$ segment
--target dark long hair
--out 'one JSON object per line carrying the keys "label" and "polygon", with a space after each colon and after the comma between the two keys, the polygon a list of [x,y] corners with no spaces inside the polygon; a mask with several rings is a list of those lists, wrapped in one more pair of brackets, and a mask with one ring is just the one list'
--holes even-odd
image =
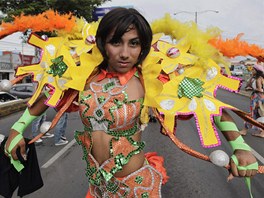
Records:
{"label": "dark long hair", "polygon": [[150,51],[152,38],[152,31],[150,26],[146,19],[136,10],[132,8],[115,8],[106,14],[102,19],[99,24],[96,35],[96,42],[97,46],[104,57],[104,61],[102,63],[99,67],[105,69],[107,66],[107,61],[108,59],[105,48],[107,36],[114,30],[113,38],[117,39],[121,39],[124,33],[126,33],[130,26],[133,25],[136,29],[138,33],[141,45],[141,53],[138,60],[137,65],[142,63],[142,62],[146,57]]}
{"label": "dark long hair", "polygon": [[260,77],[263,77],[264,79],[264,75],[263,72],[259,70],[254,68],[256,72],[255,77],[256,79]]}

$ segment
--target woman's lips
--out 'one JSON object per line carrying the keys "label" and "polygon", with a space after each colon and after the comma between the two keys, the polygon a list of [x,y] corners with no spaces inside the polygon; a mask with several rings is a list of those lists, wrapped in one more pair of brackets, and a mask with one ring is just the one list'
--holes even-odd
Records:
{"label": "woman's lips", "polygon": [[128,66],[129,62],[119,62],[119,64],[123,67],[124,67]]}

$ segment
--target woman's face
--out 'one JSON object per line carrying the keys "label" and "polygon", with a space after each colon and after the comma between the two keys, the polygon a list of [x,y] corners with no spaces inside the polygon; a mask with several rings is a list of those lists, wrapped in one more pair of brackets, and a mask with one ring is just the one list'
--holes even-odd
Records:
{"label": "woman's face", "polygon": [[107,36],[105,48],[107,56],[108,56],[108,71],[112,72],[125,73],[129,71],[137,62],[140,54],[141,52],[141,45],[140,40],[138,36],[137,30],[135,28],[131,28],[125,33],[124,33],[120,40],[113,41],[111,40],[113,35],[113,33]]}

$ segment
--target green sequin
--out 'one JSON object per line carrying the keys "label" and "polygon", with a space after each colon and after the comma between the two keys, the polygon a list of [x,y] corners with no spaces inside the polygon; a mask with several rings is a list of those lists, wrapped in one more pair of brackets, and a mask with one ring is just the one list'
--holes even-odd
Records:
{"label": "green sequin", "polygon": [[145,192],[141,194],[141,197],[144,198],[149,198],[149,193],[147,192]]}
{"label": "green sequin", "polygon": [[201,97],[203,96],[202,93],[204,90],[205,89],[201,86],[205,83],[204,82],[197,78],[193,78],[185,77],[184,78],[179,84],[178,95],[179,98],[186,97],[190,99],[191,99],[195,96],[197,97]]}
{"label": "green sequin", "polygon": [[121,108],[124,103],[124,102],[117,100],[119,99],[114,99],[114,103],[115,103],[117,108]]}
{"label": "green sequin", "polygon": [[106,189],[110,192],[114,194],[119,190],[119,187],[117,183],[112,182],[108,182],[106,186]]}
{"label": "green sequin", "polygon": [[110,82],[103,85],[103,92],[107,92],[112,89],[116,86],[116,83],[113,81]]}
{"label": "green sequin", "polygon": [[98,109],[96,112],[96,115],[99,117],[101,117],[103,114],[102,110]]}
{"label": "green sequin", "polygon": [[85,115],[86,115],[86,113],[90,108],[90,107],[85,101],[90,99],[93,97],[91,96],[93,95],[89,94],[86,96],[83,95],[83,92],[81,92],[80,94],[80,98],[79,101],[80,99],[80,104],[87,106],[86,107],[86,108],[82,113],[82,117],[87,118]]}
{"label": "green sequin", "polygon": [[100,169],[100,172],[105,180],[105,181],[109,181],[113,176],[113,174],[108,172],[103,169]]}
{"label": "green sequin", "polygon": [[105,101],[105,97],[104,96],[100,96],[98,99],[99,104],[103,103]]}
{"label": "green sequin", "polygon": [[121,153],[117,155],[116,154],[115,160],[116,164],[120,166],[121,168],[128,163],[128,161],[125,156]]}
{"label": "green sequin", "polygon": [[68,68],[68,67],[63,61],[63,56],[60,56],[56,58],[51,60],[52,64],[53,63],[50,67],[50,68],[47,72],[48,74],[52,74],[53,76],[54,77],[58,75],[59,77],[63,77],[62,76],[66,71]]}
{"label": "green sequin", "polygon": [[142,184],[143,180],[143,177],[142,176],[138,176],[135,178],[135,182],[139,184]]}

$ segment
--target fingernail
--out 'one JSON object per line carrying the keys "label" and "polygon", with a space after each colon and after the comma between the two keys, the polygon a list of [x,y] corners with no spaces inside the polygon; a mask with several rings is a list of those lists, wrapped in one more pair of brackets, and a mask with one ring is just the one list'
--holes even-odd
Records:
{"label": "fingernail", "polygon": [[25,161],[27,160],[27,155],[25,154],[22,156]]}

